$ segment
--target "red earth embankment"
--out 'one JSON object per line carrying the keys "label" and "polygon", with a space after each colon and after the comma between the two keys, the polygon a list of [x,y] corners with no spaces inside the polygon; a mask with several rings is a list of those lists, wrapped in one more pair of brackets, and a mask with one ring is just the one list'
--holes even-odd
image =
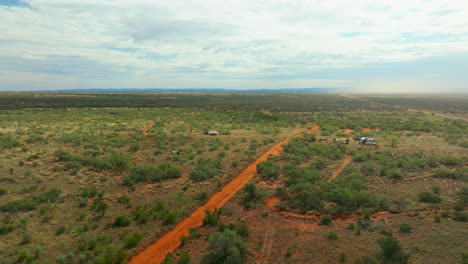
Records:
{"label": "red earth embankment", "polygon": [[[290,138],[287,138],[278,143],[245,168],[238,176],[222,188],[222,190],[212,196],[205,205],[202,206],[197,209],[187,218],[178,224],[170,231],[154,243],[132,258],[130,262],[131,264],[144,263],[161,263],[165,258],[167,254],[172,252],[181,245],[180,236],[189,236],[189,228],[201,226],[207,210],[213,211],[216,208],[220,208],[234,196],[238,191],[242,189],[257,172],[257,165],[272,156],[278,155],[282,149],[282,145],[288,142]],[[319,130],[319,126],[315,125],[310,129],[302,133],[297,134],[292,137],[294,137]]]}

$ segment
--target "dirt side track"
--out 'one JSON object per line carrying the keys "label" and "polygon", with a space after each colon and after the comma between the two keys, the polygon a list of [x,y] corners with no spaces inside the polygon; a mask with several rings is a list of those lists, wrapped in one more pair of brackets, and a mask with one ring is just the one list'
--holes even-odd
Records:
{"label": "dirt side track", "polygon": [[[207,210],[213,211],[216,208],[220,208],[234,196],[237,192],[241,190],[256,173],[258,164],[266,160],[271,156],[278,155],[282,150],[282,145],[288,142],[290,138],[287,138],[278,143],[250,164],[235,178],[223,187],[222,190],[212,196],[205,205],[201,206],[190,215],[190,216],[179,223],[170,231],[154,243],[132,258],[130,262],[132,264],[143,263],[161,263],[165,258],[167,254],[172,252],[181,245],[180,237],[185,236],[189,236],[189,228],[201,226]],[[319,126],[315,125],[307,131],[295,135],[291,137],[295,137],[315,131],[320,130]]]}

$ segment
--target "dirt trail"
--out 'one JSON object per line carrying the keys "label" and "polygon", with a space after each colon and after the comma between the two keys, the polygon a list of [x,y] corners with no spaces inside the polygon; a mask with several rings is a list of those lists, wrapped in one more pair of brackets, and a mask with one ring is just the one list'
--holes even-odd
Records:
{"label": "dirt trail", "polygon": [[[267,198],[265,203],[268,208],[274,212],[290,217],[302,219],[320,220],[322,216],[314,215],[307,215],[292,213],[293,212],[281,211],[274,205],[281,200],[277,196],[272,196]],[[362,214],[350,214],[348,215],[331,215],[335,223],[345,223],[355,221],[355,219],[365,216]],[[373,213],[370,217],[374,220],[382,219],[386,217],[391,216],[405,215],[410,212],[393,213],[388,211],[381,211],[379,212]],[[423,212],[433,212],[433,210],[424,210]],[[310,224],[313,225],[318,225],[316,224]]]}
{"label": "dirt trail", "polygon": [[[265,153],[261,155],[258,159],[251,163],[234,179],[222,188],[222,190],[211,197],[206,204],[200,207],[196,210],[187,218],[175,226],[172,230],[167,233],[157,241],[132,258],[130,262],[132,264],[143,263],[161,263],[165,258],[168,253],[172,253],[181,243],[180,239],[182,235],[189,236],[189,228],[201,226],[207,210],[213,211],[216,208],[220,208],[227,202],[240,190],[244,187],[247,182],[257,173],[257,164],[267,160],[269,156],[278,155],[282,149],[282,145],[288,142],[290,138],[287,138],[278,143]],[[294,135],[293,137],[299,136],[308,133],[319,130],[319,126],[315,125],[310,129],[304,132]]]}
{"label": "dirt trail", "polygon": [[147,135],[149,134],[148,130],[152,127],[153,127],[155,123],[154,122],[150,122],[146,124],[144,125],[146,126],[144,126],[142,134]]}
{"label": "dirt trail", "polygon": [[328,180],[328,182],[329,182],[336,178],[351,161],[353,157],[346,155],[342,165],[336,170],[334,172],[330,177]]}

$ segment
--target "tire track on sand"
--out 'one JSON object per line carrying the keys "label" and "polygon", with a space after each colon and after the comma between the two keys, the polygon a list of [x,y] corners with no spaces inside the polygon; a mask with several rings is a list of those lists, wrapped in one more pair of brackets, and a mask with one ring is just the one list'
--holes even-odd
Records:
{"label": "tire track on sand", "polygon": [[207,210],[213,211],[216,208],[220,208],[234,196],[238,191],[242,189],[245,185],[257,172],[257,165],[272,156],[278,155],[282,149],[282,145],[288,142],[290,138],[299,136],[319,130],[319,126],[315,125],[310,129],[283,140],[275,145],[253,162],[248,165],[237,177],[223,187],[222,190],[212,196],[205,205],[202,206],[197,209],[188,217],[179,223],[170,231],[154,243],[138,254],[131,259],[130,264],[151,263],[161,263],[165,258],[168,253],[171,253],[181,245],[180,236],[189,236],[189,228],[201,226]]}
{"label": "tire track on sand", "polygon": [[334,172],[330,177],[328,180],[328,182],[329,182],[336,178],[351,161],[353,157],[346,155],[342,164],[338,169],[334,171]]}

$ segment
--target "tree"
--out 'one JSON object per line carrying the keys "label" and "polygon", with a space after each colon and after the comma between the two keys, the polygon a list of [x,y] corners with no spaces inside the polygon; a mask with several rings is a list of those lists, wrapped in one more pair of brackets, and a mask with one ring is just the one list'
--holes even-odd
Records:
{"label": "tree", "polygon": [[257,165],[257,169],[260,174],[262,178],[267,179],[277,179],[280,173],[280,166],[272,161],[270,158],[269,160],[262,162]]}
{"label": "tree", "polygon": [[209,254],[207,258],[207,263],[214,264],[226,263],[233,264],[239,264],[244,263],[245,257],[247,253],[247,249],[248,245],[235,233],[237,232],[227,229],[222,232],[216,232],[209,240],[209,246],[210,250]]}
{"label": "tree", "polygon": [[380,247],[382,251],[382,256],[388,261],[398,261],[401,263],[407,263],[407,262],[409,258],[409,254],[404,253],[402,249],[399,241],[394,237],[390,235],[387,235],[387,236],[379,238],[377,242]]}

